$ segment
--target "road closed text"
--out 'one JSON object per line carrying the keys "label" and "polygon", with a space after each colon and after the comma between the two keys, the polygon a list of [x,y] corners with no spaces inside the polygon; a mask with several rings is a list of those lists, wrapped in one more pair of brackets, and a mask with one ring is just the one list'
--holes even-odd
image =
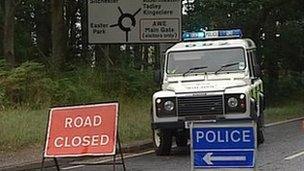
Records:
{"label": "road closed text", "polygon": [[[107,135],[93,135],[77,136],[78,135],[71,137],[58,136],[60,137],[55,138],[54,142],[54,146],[58,148],[65,147],[77,147],[81,146],[85,147],[92,146],[104,146],[108,144],[109,142],[109,136]],[[65,127],[65,129],[80,128],[87,128],[98,127],[102,125],[102,120],[101,116],[97,115],[96,115],[92,117],[89,116],[85,117],[77,117],[73,119],[74,118],[68,117],[66,118],[64,123]]]}
{"label": "road closed text", "polygon": [[85,147],[92,146],[103,146],[108,144],[109,142],[109,136],[107,135],[95,135],[91,136],[82,136],[84,137],[76,136],[71,138],[67,137],[57,137],[54,142],[55,147],[59,148],[64,147],[77,147],[81,146]]}

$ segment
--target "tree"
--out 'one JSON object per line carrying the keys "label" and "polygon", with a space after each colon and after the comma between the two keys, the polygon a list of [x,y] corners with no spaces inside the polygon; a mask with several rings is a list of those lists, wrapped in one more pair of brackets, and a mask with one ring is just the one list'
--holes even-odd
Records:
{"label": "tree", "polygon": [[5,11],[4,18],[3,37],[3,49],[4,57],[6,61],[10,67],[14,67],[17,65],[14,48],[14,30],[16,7],[16,0],[5,0]]}
{"label": "tree", "polygon": [[64,5],[64,1],[62,0],[51,0],[51,7],[52,15],[51,13],[52,19],[52,51],[53,65],[57,71],[61,69],[63,67],[67,53],[67,35],[65,26],[64,15],[64,11],[63,9]]}
{"label": "tree", "polygon": [[[51,12],[49,9],[50,4],[50,0],[46,0],[44,1],[40,1],[35,11],[35,29],[37,36],[37,46],[40,56],[44,57],[44,58],[49,56],[51,52],[51,41],[49,41],[51,36]],[[44,62],[46,60],[45,58]]]}

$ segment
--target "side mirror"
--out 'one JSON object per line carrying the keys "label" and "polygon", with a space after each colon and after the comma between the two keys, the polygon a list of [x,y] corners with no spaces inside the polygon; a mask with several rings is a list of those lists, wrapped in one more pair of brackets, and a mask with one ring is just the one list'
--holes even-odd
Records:
{"label": "side mirror", "polygon": [[161,70],[160,71],[159,69],[155,71],[154,74],[154,80],[157,84],[161,84],[162,79],[162,75]]}
{"label": "side mirror", "polygon": [[258,65],[257,64],[254,68],[255,74],[254,72],[255,76],[256,77],[258,78],[262,76],[261,69],[262,68]]}

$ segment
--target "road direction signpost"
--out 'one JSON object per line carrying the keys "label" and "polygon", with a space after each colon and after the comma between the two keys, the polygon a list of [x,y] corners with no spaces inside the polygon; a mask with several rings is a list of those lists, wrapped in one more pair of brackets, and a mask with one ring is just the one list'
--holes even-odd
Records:
{"label": "road direction signpost", "polygon": [[192,170],[196,171],[205,169],[212,170],[216,170],[223,169],[231,171],[238,170],[253,170],[255,166],[256,144],[256,124],[252,121],[248,121],[230,122],[226,122],[216,123],[211,123],[193,122],[189,123],[191,135],[191,164]]}
{"label": "road direction signpost", "polygon": [[152,43],[177,42],[181,40],[181,27],[182,5],[182,0],[87,0],[88,12],[88,36],[90,44],[94,44],[127,43]]}

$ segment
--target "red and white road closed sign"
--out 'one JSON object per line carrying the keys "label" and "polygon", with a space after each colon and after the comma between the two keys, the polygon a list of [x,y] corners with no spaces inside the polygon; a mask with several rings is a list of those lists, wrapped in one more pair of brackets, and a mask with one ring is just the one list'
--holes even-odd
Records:
{"label": "red and white road closed sign", "polygon": [[118,103],[109,103],[107,104],[100,104],[69,107],[64,107],[54,108],[50,110],[47,137],[44,156],[47,157],[66,157],[89,156],[93,156],[114,155],[116,152],[117,124],[118,110]]}

